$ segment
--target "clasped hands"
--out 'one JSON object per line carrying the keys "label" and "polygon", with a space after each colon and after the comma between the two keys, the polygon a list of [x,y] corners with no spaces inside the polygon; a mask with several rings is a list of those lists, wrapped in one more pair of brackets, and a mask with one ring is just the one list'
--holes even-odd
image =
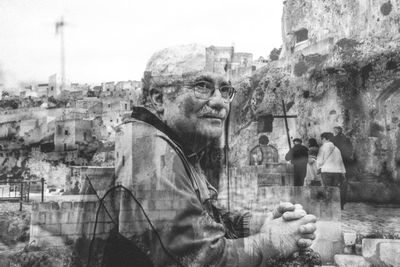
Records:
{"label": "clasped hands", "polygon": [[300,204],[294,204],[287,202],[282,202],[272,213],[270,218],[266,220],[260,230],[260,234],[264,235],[269,241],[268,243],[283,256],[287,256],[299,250],[303,250],[311,246],[312,242],[315,238],[316,224],[316,217],[307,213]]}

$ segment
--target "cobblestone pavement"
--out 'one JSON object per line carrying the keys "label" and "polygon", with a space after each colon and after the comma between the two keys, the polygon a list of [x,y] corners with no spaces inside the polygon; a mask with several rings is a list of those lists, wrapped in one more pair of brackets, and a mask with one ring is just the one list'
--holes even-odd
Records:
{"label": "cobblestone pavement", "polygon": [[400,205],[382,205],[362,203],[347,203],[342,213],[342,231],[354,231],[364,236],[373,235],[382,235],[386,237],[395,235],[400,237]]}

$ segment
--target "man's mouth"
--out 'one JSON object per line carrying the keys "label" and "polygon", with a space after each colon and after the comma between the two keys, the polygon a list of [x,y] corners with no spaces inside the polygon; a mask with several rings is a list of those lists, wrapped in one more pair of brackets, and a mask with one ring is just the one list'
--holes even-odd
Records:
{"label": "man's mouth", "polygon": [[207,106],[205,106],[199,111],[198,115],[200,118],[217,120],[222,121],[224,120],[226,116],[226,112],[224,109],[218,110],[213,109]]}
{"label": "man's mouth", "polygon": [[212,119],[217,119],[222,121],[224,118],[225,117],[217,115],[211,114],[204,114],[200,116],[201,118]]}

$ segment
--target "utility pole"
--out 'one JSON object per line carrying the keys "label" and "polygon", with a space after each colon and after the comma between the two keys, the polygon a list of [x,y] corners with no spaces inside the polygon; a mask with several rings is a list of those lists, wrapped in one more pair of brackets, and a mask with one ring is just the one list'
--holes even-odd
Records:
{"label": "utility pole", "polygon": [[60,72],[61,78],[61,91],[65,89],[65,43],[64,28],[65,24],[63,16],[62,16],[58,22],[56,22],[56,35],[60,34],[60,60],[61,66],[60,65],[61,74]]}

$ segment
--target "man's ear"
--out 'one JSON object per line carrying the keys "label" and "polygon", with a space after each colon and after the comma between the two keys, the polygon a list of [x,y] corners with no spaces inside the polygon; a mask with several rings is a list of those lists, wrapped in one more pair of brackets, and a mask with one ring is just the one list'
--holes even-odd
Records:
{"label": "man's ear", "polygon": [[163,92],[162,89],[158,88],[152,88],[150,91],[150,99],[153,107],[157,113],[162,113],[164,110],[163,96]]}

